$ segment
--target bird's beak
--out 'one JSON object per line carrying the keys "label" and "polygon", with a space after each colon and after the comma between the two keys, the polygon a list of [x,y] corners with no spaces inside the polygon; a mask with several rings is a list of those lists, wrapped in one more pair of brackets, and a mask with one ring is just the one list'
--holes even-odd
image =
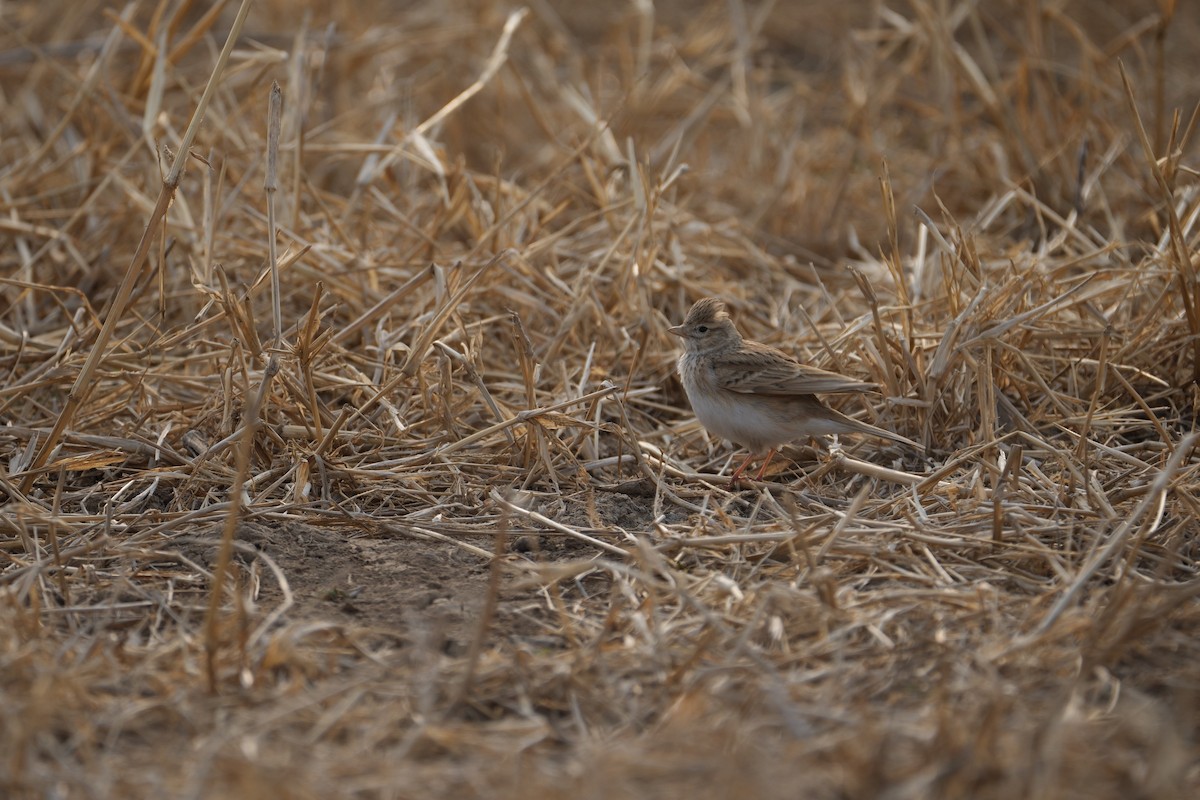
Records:
{"label": "bird's beak", "polygon": [[679,326],[674,326],[667,329],[668,332],[674,335],[681,337],[685,336],[684,332],[683,325],[677,325]]}

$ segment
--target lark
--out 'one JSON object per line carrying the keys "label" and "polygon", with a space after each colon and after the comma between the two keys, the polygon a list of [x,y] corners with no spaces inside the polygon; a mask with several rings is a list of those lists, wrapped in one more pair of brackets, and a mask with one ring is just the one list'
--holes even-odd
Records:
{"label": "lark", "polygon": [[695,414],[707,430],[750,451],[730,478],[733,486],[753,459],[766,453],[755,480],[761,480],[775,452],[782,445],[800,438],[859,432],[920,448],[919,444],[897,434],[851,418],[826,406],[816,394],[866,392],[878,388],[872,384],[807,365],[771,346],[742,338],[726,311],[723,301],[707,297],[694,303],[682,324],[667,330],[682,338],[684,348],[676,367]]}

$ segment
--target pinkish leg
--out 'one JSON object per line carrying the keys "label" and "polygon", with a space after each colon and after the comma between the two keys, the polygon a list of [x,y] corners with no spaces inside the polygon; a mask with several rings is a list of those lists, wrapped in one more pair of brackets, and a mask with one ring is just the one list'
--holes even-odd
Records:
{"label": "pinkish leg", "polygon": [[730,481],[730,487],[735,489],[742,473],[754,457],[755,453],[750,453],[742,463],[737,468],[732,475]]}
{"label": "pinkish leg", "polygon": [[764,461],[755,478],[756,481],[761,481],[772,458],[776,451],[775,449],[770,449]]}

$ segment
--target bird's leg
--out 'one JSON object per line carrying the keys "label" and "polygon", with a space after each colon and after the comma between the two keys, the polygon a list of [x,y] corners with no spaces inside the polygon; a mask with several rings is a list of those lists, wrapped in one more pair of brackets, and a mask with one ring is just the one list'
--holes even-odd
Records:
{"label": "bird's leg", "polygon": [[742,472],[743,472],[755,455],[752,451],[737,468],[732,475],[730,481],[730,487],[735,489],[737,485]]}
{"label": "bird's leg", "polygon": [[763,463],[755,477],[755,481],[761,481],[770,462],[776,450],[773,448],[768,451]]}

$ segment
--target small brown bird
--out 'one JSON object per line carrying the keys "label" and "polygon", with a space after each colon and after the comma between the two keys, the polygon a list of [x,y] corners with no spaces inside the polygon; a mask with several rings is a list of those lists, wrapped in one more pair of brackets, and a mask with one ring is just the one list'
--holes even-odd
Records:
{"label": "small brown bird", "polygon": [[682,324],[667,330],[683,339],[684,350],[676,367],[697,419],[712,433],[746,448],[750,453],[732,475],[731,482],[735,485],[752,458],[767,453],[755,480],[760,480],[778,447],[801,437],[849,433],[864,433],[921,448],[917,443],[897,434],[851,418],[825,406],[815,394],[871,391],[875,385],[803,364],[776,348],[741,337],[720,300],[705,297],[694,304]]}

